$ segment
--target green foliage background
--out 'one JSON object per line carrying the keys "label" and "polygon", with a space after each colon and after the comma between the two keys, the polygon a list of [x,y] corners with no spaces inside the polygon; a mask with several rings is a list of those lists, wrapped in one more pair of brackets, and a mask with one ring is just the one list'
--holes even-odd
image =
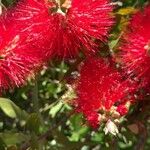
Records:
{"label": "green foliage background", "polygon": [[[120,132],[117,136],[105,135],[103,131],[103,126],[97,131],[93,130],[85,124],[85,121],[82,114],[76,114],[69,103],[71,103],[70,99],[74,98],[74,93],[68,86],[66,79],[76,72],[76,63],[80,60],[75,60],[75,63],[70,62],[66,63],[61,61],[51,61],[48,67],[44,67],[40,74],[36,78],[36,80],[31,80],[22,88],[10,91],[2,96],[6,98],[0,98],[0,150],[23,150],[27,149],[32,150],[32,149],[43,150],[150,150],[150,126],[149,109],[150,107],[148,99],[133,107],[130,113],[120,126],[119,128]],[[114,52],[118,44],[121,34],[127,30],[126,27],[131,16],[133,14],[139,9],[147,4],[149,0],[124,0],[120,1],[112,1],[121,5],[116,7],[114,14],[116,17],[116,24],[112,30],[110,39],[108,44],[102,46],[105,55],[109,48]],[[5,7],[5,9],[16,2],[15,0],[3,0],[2,3]]]}

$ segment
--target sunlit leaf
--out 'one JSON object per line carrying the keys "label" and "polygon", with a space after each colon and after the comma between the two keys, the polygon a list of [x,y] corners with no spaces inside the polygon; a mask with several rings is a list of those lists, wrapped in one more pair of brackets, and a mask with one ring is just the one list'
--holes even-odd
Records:
{"label": "sunlit leaf", "polygon": [[58,112],[62,107],[64,104],[60,101],[50,109],[49,113],[52,117],[53,119],[55,117]]}
{"label": "sunlit leaf", "polygon": [[4,98],[0,98],[0,107],[1,109],[8,117],[13,118],[17,118],[21,120],[25,120],[26,119],[28,115],[25,111],[20,109],[15,103],[8,99]]}
{"label": "sunlit leaf", "polygon": [[116,12],[116,14],[125,15],[133,14],[137,12],[138,10],[136,8],[132,7],[125,7],[127,8],[122,8],[118,10],[120,11]]}
{"label": "sunlit leaf", "polygon": [[7,131],[3,133],[0,133],[0,138],[3,139],[4,143],[7,145],[13,145],[22,143],[24,141],[28,140],[29,137],[23,134],[24,133],[19,133],[9,132]]}

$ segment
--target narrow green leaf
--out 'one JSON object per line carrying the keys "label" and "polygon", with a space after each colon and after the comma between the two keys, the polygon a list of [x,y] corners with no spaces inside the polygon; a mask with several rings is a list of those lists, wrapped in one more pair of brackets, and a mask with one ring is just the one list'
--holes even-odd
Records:
{"label": "narrow green leaf", "polygon": [[60,101],[54,106],[53,106],[49,112],[49,113],[52,117],[53,119],[62,107],[64,104]]}
{"label": "narrow green leaf", "polygon": [[39,133],[39,129],[41,124],[41,120],[38,114],[34,113],[33,112],[30,116],[29,114],[28,120],[27,118],[26,126],[29,131],[30,129],[30,131],[38,134]]}
{"label": "narrow green leaf", "polygon": [[0,107],[1,109],[8,117],[13,118],[17,118],[21,120],[26,120],[26,119],[28,115],[26,111],[25,113],[25,111],[20,109],[15,103],[8,99],[4,98],[0,98]]}
{"label": "narrow green leaf", "polygon": [[16,133],[7,131],[3,133],[0,133],[0,138],[3,140],[6,145],[13,145],[20,144],[24,141],[28,140],[28,136],[27,136],[22,133]]}

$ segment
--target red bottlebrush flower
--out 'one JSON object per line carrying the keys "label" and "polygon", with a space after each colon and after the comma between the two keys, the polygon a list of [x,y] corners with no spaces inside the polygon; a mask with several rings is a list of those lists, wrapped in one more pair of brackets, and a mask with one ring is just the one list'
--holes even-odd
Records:
{"label": "red bottlebrush flower", "polygon": [[117,107],[117,112],[122,116],[126,115],[128,113],[128,109],[126,105],[124,104],[122,104]]}
{"label": "red bottlebrush flower", "polygon": [[[36,46],[41,47],[46,49],[45,53],[49,56],[53,55],[63,57],[68,57],[77,55],[80,50],[81,50],[87,53],[91,52],[96,50],[98,46],[94,41],[95,38],[101,41],[106,41],[108,34],[108,32],[113,23],[113,20],[111,14],[112,10],[112,6],[109,2],[109,0],[96,0],[98,1],[88,0],[82,2],[82,3],[78,0],[67,0],[71,4],[66,6],[66,3],[59,7],[59,4],[55,2],[48,2],[48,0],[22,0],[11,12],[11,10],[6,13],[6,17],[10,18],[13,22],[24,29],[21,30],[31,33],[34,43],[36,38],[38,42],[35,43]],[[62,12],[61,8],[66,10],[66,12]]]}
{"label": "red bottlebrush flower", "polygon": [[35,48],[40,49],[44,59],[46,59],[47,53],[48,53],[49,58],[50,56],[51,50],[49,49],[51,44],[50,43],[52,39],[52,17],[49,12],[50,12],[49,8],[48,7],[52,8],[53,4],[52,2],[47,2],[46,4],[46,0],[22,0],[18,2],[15,7],[10,8],[8,11],[4,12],[1,18],[2,22],[2,26],[4,24],[5,27],[9,28],[15,28],[15,31],[23,34],[27,37],[28,43],[31,42],[29,43],[35,47]]}
{"label": "red bottlebrush flower", "polygon": [[149,6],[143,11],[139,12],[133,16],[133,17],[129,26],[131,30],[123,36],[123,42],[121,48],[121,53],[122,60],[124,64],[124,68],[127,74],[133,77],[136,76],[138,80],[141,80],[141,84],[140,85],[141,87],[146,86],[150,86],[150,75],[149,77],[150,71],[150,29],[149,31],[150,23],[150,6]]}
{"label": "red bottlebrush flower", "polygon": [[106,41],[108,34],[108,32],[113,23],[112,17],[110,13],[112,12],[112,7],[108,0],[99,0],[95,1],[91,0],[82,1],[82,3],[78,0],[72,0],[72,2],[66,14],[62,15],[63,14],[55,14],[54,24],[56,24],[53,28],[55,32],[53,46],[52,48],[56,55],[62,57],[69,56],[73,56],[77,54],[78,54],[79,50],[81,50],[86,53],[88,53],[92,51],[94,52],[96,50],[97,46],[93,38],[97,39],[101,41]]}
{"label": "red bottlebrush flower", "polygon": [[[28,40],[27,38],[28,36],[17,31],[14,26],[12,27],[8,27],[6,21],[0,20],[3,24],[3,26],[0,26],[0,92],[4,91],[2,90],[12,89],[17,86],[17,87],[22,85],[23,84],[24,84],[27,79],[28,76],[33,76],[33,72],[35,72],[38,68],[40,66],[41,60],[40,51],[39,51],[34,47],[31,44]],[[4,23],[5,22],[6,23],[6,27]]]}
{"label": "red bottlebrush flower", "polygon": [[121,105],[123,103],[127,102],[128,97],[130,92],[131,94],[135,89],[134,85],[127,80],[123,80],[121,75],[120,74],[115,68],[115,67],[110,64],[111,63],[102,59],[94,58],[88,58],[82,67],[81,71],[81,75],[78,87],[77,88],[78,94],[77,105],[78,111],[83,113],[86,117],[89,122],[93,127],[97,127],[99,122],[99,118],[101,121],[103,118],[103,113],[105,112],[109,112],[109,114],[116,112],[117,106]]}

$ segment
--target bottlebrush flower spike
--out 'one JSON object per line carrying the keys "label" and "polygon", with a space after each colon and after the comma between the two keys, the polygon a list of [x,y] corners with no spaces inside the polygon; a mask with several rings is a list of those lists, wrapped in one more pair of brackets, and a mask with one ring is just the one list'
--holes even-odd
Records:
{"label": "bottlebrush flower spike", "polygon": [[13,25],[11,28],[6,25],[5,27],[4,21],[7,24],[6,22],[1,19],[0,22],[3,23],[3,26],[1,23],[0,30],[0,94],[3,90],[12,89],[17,86],[18,87],[25,83],[25,80],[26,82],[28,76],[33,76],[33,73],[35,73],[41,64],[40,65],[41,61],[40,52],[34,47],[29,43],[27,39],[28,35],[23,34],[18,32],[17,31]]}
{"label": "bottlebrush flower spike", "polygon": [[149,86],[149,91],[150,89],[150,75],[149,77],[150,71],[150,29],[149,31],[150,23],[150,6],[148,6],[142,11],[135,14],[131,20],[129,27],[131,28],[131,30],[123,36],[123,41],[121,47],[121,55],[124,66],[126,73],[127,74],[133,77],[133,76],[137,77],[137,79],[141,81],[140,87],[147,86]]}
{"label": "bottlebrush flower spike", "polygon": [[15,6],[5,11],[1,17],[2,22],[2,26],[4,26],[7,28],[15,28],[15,31],[23,34],[26,36],[28,36],[27,41],[36,48],[41,50],[41,57],[42,55],[45,60],[48,52],[48,56],[50,57],[51,53],[50,49],[49,49],[51,45],[50,42],[52,41],[51,37],[53,32],[52,31],[53,23],[52,25],[52,21],[53,19],[51,14],[50,16],[50,7],[52,10],[54,3],[50,2],[46,2],[46,0],[20,0]]}
{"label": "bottlebrush flower spike", "polygon": [[[124,115],[125,109],[124,107],[119,107],[125,104],[129,101],[130,101],[130,98],[128,97],[130,93],[134,92],[135,88],[134,84],[133,84],[128,80],[123,80],[121,75],[111,63],[113,63],[98,58],[90,58],[85,61],[85,62],[81,69],[81,75],[77,89],[78,93],[77,105],[78,111],[83,113],[89,122],[93,127],[98,127],[100,121],[105,121],[107,122],[110,118],[110,116],[115,118],[121,115]],[[116,111],[119,110],[119,112]]]}
{"label": "bottlebrush flower spike", "polygon": [[[88,53],[92,51],[94,52],[98,47],[94,41],[94,39],[97,39],[104,42],[107,38],[108,36],[108,32],[113,23],[112,14],[111,16],[112,10],[112,6],[109,2],[109,0],[86,0],[81,2],[80,0],[66,0],[71,2],[70,7],[64,15],[58,13],[54,15],[55,19],[54,20],[55,24],[54,29],[55,33],[54,38],[55,39],[54,44],[52,48],[53,50],[56,54],[57,55],[61,57],[70,56],[74,56],[81,50],[86,53]],[[57,50],[56,52],[54,51]]]}
{"label": "bottlebrush flower spike", "polygon": [[60,5],[59,0],[55,1],[41,0],[22,0],[14,9],[7,12],[6,17],[8,17],[14,22],[18,24],[17,26],[22,26],[26,32],[31,33],[34,37],[31,39],[37,39],[36,45],[39,47],[45,48],[47,56],[56,55],[54,56],[67,57],[76,56],[79,52],[81,50],[86,53],[95,51],[99,46],[94,42],[94,38],[104,42],[108,36],[108,32],[113,23],[113,21],[111,13],[113,8],[109,1],[110,0],[87,0],[83,1],[75,0],[67,0],[64,4]]}

